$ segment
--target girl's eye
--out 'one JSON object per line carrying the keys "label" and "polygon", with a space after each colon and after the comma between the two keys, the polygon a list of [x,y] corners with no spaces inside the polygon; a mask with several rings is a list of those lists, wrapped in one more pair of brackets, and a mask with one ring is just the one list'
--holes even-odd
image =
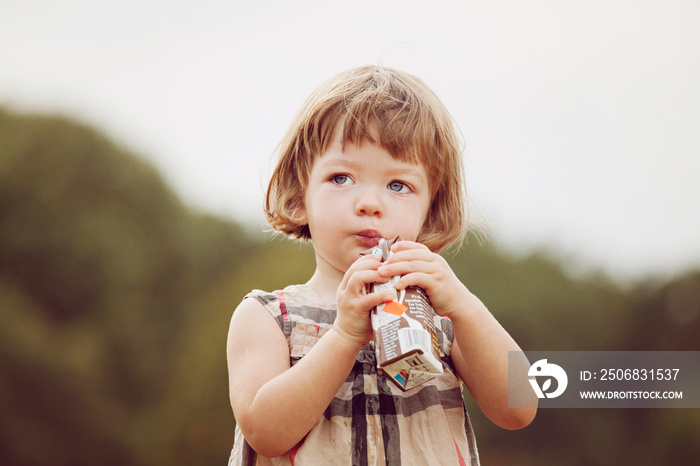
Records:
{"label": "girl's eye", "polygon": [[391,191],[402,194],[410,193],[411,192],[410,188],[406,183],[399,181],[392,181],[388,186]]}
{"label": "girl's eye", "polygon": [[331,177],[331,181],[335,184],[339,185],[343,185],[348,184],[351,180],[349,176],[345,174],[336,174]]}

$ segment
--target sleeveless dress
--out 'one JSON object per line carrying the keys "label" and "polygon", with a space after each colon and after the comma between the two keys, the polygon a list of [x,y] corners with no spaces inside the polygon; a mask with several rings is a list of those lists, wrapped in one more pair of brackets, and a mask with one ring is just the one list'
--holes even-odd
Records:
{"label": "sleeveless dress", "polygon": [[[283,456],[272,458],[259,457],[247,442],[236,425],[234,446],[229,461],[228,466],[281,465],[341,465],[345,466],[384,465],[456,465],[479,466],[479,459],[474,435],[462,396],[462,384],[455,372],[450,355],[454,335],[450,320],[439,316],[435,319],[444,374],[405,392],[377,372],[373,341],[362,347],[358,354],[352,371],[318,422],[299,444]],[[245,297],[258,300],[277,321],[288,342],[292,365],[299,361],[332,326],[336,313],[336,308],[327,304],[307,285],[293,285],[272,294],[255,289]]]}

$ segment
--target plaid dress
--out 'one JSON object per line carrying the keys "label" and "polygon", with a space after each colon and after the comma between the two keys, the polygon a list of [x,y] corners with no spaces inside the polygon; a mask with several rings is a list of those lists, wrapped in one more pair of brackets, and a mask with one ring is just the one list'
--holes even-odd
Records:
{"label": "plaid dress", "polygon": [[[242,436],[240,429],[236,426],[234,447],[229,460],[229,466],[280,465],[350,465],[354,466],[375,465],[480,465],[472,427],[462,398],[461,385],[451,361],[450,352],[454,335],[450,320],[437,316],[436,324],[444,374],[405,392],[397,387],[377,371],[373,342],[362,347],[350,374],[318,422],[300,443],[285,455],[275,458],[258,457]],[[245,297],[258,299],[277,321],[288,342],[292,365],[299,361],[332,326],[336,313],[335,307],[324,303],[318,295],[306,285],[294,285],[273,293],[255,290]]]}

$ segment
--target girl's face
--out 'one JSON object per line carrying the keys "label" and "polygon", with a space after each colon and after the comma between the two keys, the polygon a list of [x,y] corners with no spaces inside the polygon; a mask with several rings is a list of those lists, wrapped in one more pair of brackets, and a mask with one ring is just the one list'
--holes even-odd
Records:
{"label": "girl's face", "polygon": [[421,230],[430,205],[430,190],[427,172],[422,165],[399,161],[379,146],[369,143],[358,145],[348,143],[343,151],[340,141],[336,140],[323,155],[315,158],[310,174],[305,196],[305,216],[308,223],[316,256],[318,270],[326,273],[337,274],[340,278],[354,261],[359,257],[359,253],[377,244],[380,238],[390,239],[400,235],[404,240],[415,241]]}

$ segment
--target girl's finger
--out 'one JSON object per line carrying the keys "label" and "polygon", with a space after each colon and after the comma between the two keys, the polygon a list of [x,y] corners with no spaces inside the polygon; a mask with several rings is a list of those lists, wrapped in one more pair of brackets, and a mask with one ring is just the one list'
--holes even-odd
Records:
{"label": "girl's finger", "polygon": [[424,245],[420,243],[408,241],[401,241],[393,244],[390,250],[394,253],[397,253],[401,251],[416,250],[431,252],[429,248]]}
{"label": "girl's finger", "polygon": [[382,264],[376,257],[370,256],[362,256],[351,265],[346,272],[343,277],[341,281],[340,287],[343,288],[347,287],[348,282],[357,272],[365,270],[375,270]]}

